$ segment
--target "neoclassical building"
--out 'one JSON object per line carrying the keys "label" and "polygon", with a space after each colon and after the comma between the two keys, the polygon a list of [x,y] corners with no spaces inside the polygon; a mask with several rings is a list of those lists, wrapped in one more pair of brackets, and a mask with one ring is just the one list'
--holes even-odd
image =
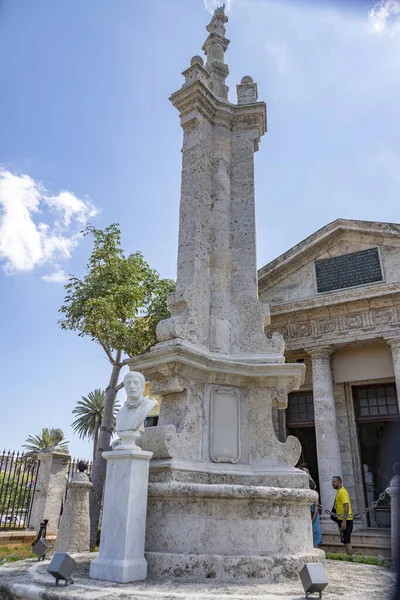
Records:
{"label": "neoclassical building", "polygon": [[[386,488],[390,480],[393,463],[400,460],[400,424],[399,413],[400,367],[400,225],[396,224],[339,219],[327,225],[259,270],[259,297],[270,306],[271,322],[267,332],[279,331],[285,339],[286,362],[303,362],[306,366],[306,379],[300,390],[289,395],[288,409],[276,411],[273,416],[276,434],[282,441],[290,434],[298,437],[302,445],[301,462],[306,463],[319,489],[322,505],[330,510],[334,500],[331,477],[340,473],[351,496],[354,513],[361,513]],[[355,519],[355,531],[359,532],[355,541],[356,551],[389,553],[390,504],[387,496],[376,509]],[[334,536],[329,519],[325,523],[324,543],[326,547],[340,545],[336,531]],[[157,425],[157,406],[147,425]]]}
{"label": "neoclassical building", "polygon": [[[285,339],[286,362],[303,362],[306,366],[306,379],[300,390],[290,394],[288,408],[276,416],[276,429],[280,437],[292,434],[300,439],[303,450],[301,461],[306,463],[319,488],[322,504],[331,509],[334,496],[330,483],[332,475],[341,474],[352,499],[354,512],[363,511],[389,483],[392,464],[400,459],[399,393],[400,387],[400,225],[396,224],[339,219],[327,225],[259,270],[259,291],[261,299],[270,305],[271,318],[270,331],[279,331]],[[375,510],[356,519],[355,525],[358,530],[381,532],[390,526],[390,507],[387,497]]]}

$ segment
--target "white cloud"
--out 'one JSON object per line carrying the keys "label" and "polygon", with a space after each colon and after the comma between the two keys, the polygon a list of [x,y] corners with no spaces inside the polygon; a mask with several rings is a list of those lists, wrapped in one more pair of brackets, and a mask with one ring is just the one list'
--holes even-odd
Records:
{"label": "white cloud", "polygon": [[61,191],[56,197],[45,197],[46,202],[55,212],[59,213],[63,224],[65,227],[69,227],[73,218],[75,218],[78,223],[85,224],[90,217],[94,216],[97,212],[93,205],[88,201],[82,201],[73,194],[67,191]]}
{"label": "white cloud", "polygon": [[213,14],[216,9],[224,4],[225,4],[225,10],[227,13],[231,11],[232,5],[232,0],[225,0],[225,2],[222,0],[202,0],[204,1],[204,5],[207,11],[211,14]]}
{"label": "white cloud", "polygon": [[378,33],[389,29],[391,36],[400,31],[400,4],[399,0],[381,0],[369,11],[369,22],[373,32]]}
{"label": "white cloud", "polygon": [[52,273],[51,274],[42,276],[42,280],[53,283],[59,283],[61,284],[66,282],[68,278],[68,276],[62,268],[58,265],[56,265],[56,270]]}
{"label": "white cloud", "polygon": [[[0,168],[0,260],[6,273],[18,271],[31,271],[37,267],[56,264],[58,260],[70,258],[72,249],[76,246],[80,238],[79,232],[89,219],[97,214],[96,208],[87,200],[81,200],[69,191],[63,191],[55,196],[49,196],[42,185],[27,175],[17,175]],[[48,281],[61,281],[61,271],[59,267],[53,274],[43,277]]]}

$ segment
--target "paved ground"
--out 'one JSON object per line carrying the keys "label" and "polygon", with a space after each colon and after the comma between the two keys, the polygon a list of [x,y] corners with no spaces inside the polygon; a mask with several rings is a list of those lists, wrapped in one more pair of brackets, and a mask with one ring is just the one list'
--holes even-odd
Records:
{"label": "paved ground", "polygon": [[[227,600],[299,600],[304,597],[303,589],[300,580],[282,584],[264,584],[258,583],[246,584],[188,583],[177,580],[163,582],[147,580],[146,582],[122,585],[95,581],[88,579],[89,555],[80,555],[75,558],[79,564],[73,574],[75,584],[66,588],[54,586],[54,579],[46,571],[48,561],[40,563],[30,560],[10,564],[0,568],[0,600],[10,600],[14,598],[26,598],[30,600],[117,600]],[[361,565],[336,561],[326,561],[329,584],[322,596],[324,600],[337,600],[341,598],[348,600],[392,600],[394,577],[391,571],[368,565]],[[310,598],[318,598],[317,594]]]}

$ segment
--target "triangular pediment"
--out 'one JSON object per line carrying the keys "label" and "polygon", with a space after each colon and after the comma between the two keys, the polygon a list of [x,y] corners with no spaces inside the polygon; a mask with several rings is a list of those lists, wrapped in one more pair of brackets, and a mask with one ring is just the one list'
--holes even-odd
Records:
{"label": "triangular pediment", "polygon": [[264,267],[259,272],[259,288],[262,299],[272,305],[296,303],[326,296],[342,296],[350,293],[355,297],[361,297],[366,293],[366,289],[374,286],[389,287],[396,283],[400,285],[400,224],[339,219],[325,226]]}

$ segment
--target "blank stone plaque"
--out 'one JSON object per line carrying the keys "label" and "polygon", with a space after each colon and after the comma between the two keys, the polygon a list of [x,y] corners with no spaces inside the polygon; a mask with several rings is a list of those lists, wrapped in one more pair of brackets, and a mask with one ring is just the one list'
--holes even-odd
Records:
{"label": "blank stone plaque", "polygon": [[211,458],[214,462],[227,463],[237,463],[240,459],[240,396],[238,390],[225,388],[214,388],[211,393],[210,420],[210,454]]}

